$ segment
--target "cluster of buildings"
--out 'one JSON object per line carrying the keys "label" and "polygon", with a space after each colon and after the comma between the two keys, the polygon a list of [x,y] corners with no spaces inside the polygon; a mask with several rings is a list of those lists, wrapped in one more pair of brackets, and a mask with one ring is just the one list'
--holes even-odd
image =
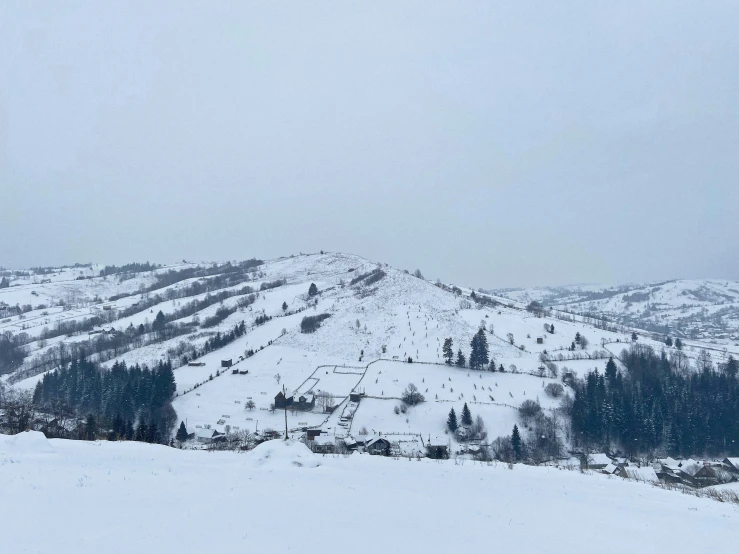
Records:
{"label": "cluster of buildings", "polygon": [[449,458],[450,447],[448,438],[429,437],[425,440],[421,435],[409,433],[402,435],[387,435],[377,434],[372,436],[360,435],[356,437],[348,436],[340,438],[333,435],[321,434],[320,429],[307,429],[303,439],[305,443],[313,452],[323,454],[360,452],[372,455],[414,457],[427,457],[439,459]]}
{"label": "cluster of buildings", "polygon": [[676,460],[670,457],[655,460],[650,464],[634,463],[625,458],[612,457],[604,453],[593,453],[583,457],[582,464],[583,468],[597,471],[606,474],[650,482],[660,482],[679,484],[697,488],[731,482],[739,480],[739,458],[731,457],[719,461],[695,460],[691,459],[681,460]]}

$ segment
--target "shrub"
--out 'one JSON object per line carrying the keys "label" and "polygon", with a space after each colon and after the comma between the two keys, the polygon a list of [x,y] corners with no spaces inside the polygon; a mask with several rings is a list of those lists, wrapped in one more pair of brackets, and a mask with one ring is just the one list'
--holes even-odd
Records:
{"label": "shrub", "polygon": [[564,391],[564,387],[558,383],[549,383],[544,389],[546,394],[554,398],[557,398],[563,395]]}
{"label": "shrub", "polygon": [[531,418],[537,415],[541,410],[541,406],[535,401],[528,399],[523,401],[519,408],[519,412],[524,420],[527,421]]}
{"label": "shrub", "polygon": [[421,394],[417,387],[411,382],[403,392],[402,397],[403,402],[408,405],[413,406],[425,401],[425,397]]}

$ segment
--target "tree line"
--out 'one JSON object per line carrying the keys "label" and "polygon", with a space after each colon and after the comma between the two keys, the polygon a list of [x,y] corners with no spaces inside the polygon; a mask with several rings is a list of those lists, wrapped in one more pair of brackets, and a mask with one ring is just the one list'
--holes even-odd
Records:
{"label": "tree line", "polygon": [[[151,369],[145,365],[127,366],[125,362],[117,362],[107,371],[98,364],[80,356],[61,368],[47,374],[37,384],[33,394],[33,403],[38,409],[48,413],[57,420],[54,426],[47,425],[47,436],[60,436],[68,438],[98,438],[140,440],[148,442],[167,442],[176,421],[176,414],[171,404],[176,388],[171,362],[161,361]],[[63,421],[76,422],[83,418],[84,437],[76,437],[72,434],[79,425],[62,425]]]}
{"label": "tree line", "polygon": [[609,360],[604,373],[593,371],[574,383],[575,394],[572,406],[572,422],[573,440],[585,447],[597,446],[608,448],[614,444],[630,455],[641,453],[664,453],[674,456],[711,456],[739,454],[739,390],[737,361],[730,355],[725,363],[714,365],[709,352],[704,350],[700,354],[692,370],[685,356],[679,351],[669,356],[663,351],[658,354],[650,347],[634,343],[620,357],[627,371],[619,371],[613,359]]}

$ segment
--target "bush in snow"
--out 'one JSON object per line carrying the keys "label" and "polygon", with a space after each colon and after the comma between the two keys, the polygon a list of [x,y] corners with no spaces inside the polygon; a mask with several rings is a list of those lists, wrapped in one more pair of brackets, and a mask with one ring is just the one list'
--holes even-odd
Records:
{"label": "bush in snow", "polygon": [[413,406],[425,401],[425,397],[421,394],[417,387],[411,382],[403,392],[402,397],[403,402],[409,406]]}
{"label": "bush in snow", "polygon": [[564,388],[561,384],[557,383],[548,383],[545,388],[545,393],[554,398],[561,397],[564,392]]}

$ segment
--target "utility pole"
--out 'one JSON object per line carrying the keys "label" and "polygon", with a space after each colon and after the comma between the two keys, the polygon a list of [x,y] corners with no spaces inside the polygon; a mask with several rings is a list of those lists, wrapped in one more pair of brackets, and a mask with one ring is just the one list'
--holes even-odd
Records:
{"label": "utility pole", "polygon": [[283,395],[285,398],[284,408],[285,426],[285,439],[287,442],[288,438],[288,434],[287,415],[287,400],[285,388],[284,383],[283,386]]}

